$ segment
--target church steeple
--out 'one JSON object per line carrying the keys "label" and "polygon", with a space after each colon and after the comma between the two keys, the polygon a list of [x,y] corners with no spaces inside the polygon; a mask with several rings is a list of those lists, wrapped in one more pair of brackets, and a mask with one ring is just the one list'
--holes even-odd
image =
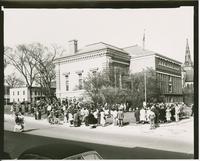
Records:
{"label": "church steeple", "polygon": [[188,39],[186,39],[186,46],[185,59],[184,66],[192,66],[192,62],[190,52],[189,46]]}

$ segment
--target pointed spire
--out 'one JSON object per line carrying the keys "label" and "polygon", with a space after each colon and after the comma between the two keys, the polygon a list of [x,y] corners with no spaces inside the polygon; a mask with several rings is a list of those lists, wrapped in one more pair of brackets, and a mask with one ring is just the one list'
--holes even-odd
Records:
{"label": "pointed spire", "polygon": [[143,51],[145,48],[145,30],[144,28],[143,39]]}
{"label": "pointed spire", "polygon": [[188,37],[186,40],[186,46],[185,59],[184,66],[192,66],[192,62],[190,52],[188,40]]}

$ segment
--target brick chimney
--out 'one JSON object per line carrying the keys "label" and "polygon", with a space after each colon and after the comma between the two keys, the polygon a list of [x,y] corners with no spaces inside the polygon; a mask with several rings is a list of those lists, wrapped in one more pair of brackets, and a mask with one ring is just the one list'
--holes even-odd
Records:
{"label": "brick chimney", "polygon": [[75,54],[78,50],[78,41],[76,40],[70,40],[69,43],[69,50],[70,54]]}

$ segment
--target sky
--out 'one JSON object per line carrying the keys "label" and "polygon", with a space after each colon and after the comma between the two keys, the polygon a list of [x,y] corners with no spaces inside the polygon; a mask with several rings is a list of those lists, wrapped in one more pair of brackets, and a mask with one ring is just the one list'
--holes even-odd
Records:
{"label": "sky", "polygon": [[68,41],[74,39],[78,39],[78,48],[82,48],[86,45],[99,42],[104,42],[121,48],[138,44],[142,46],[142,42],[144,31],[145,29],[145,48],[179,61],[184,62],[186,43],[186,38],[188,38],[192,60],[193,58],[193,7],[179,7],[181,8],[165,9],[4,9],[4,45],[13,47],[19,44],[39,42],[47,45],[52,44],[57,44],[64,47],[68,50]]}

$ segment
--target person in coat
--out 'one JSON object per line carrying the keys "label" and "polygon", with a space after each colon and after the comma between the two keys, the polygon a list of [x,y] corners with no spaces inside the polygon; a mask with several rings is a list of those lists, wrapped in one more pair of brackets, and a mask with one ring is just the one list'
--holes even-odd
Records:
{"label": "person in coat", "polygon": [[171,122],[171,118],[172,114],[171,116],[171,110],[169,106],[167,106],[166,113],[166,117],[167,123]]}
{"label": "person in coat", "polygon": [[162,122],[160,123],[164,123],[166,119],[166,111],[164,105],[161,105],[160,109],[160,113],[159,120]]}
{"label": "person in coat", "polygon": [[115,108],[113,109],[111,115],[112,113],[113,122],[113,126],[116,126],[118,123],[118,118],[117,117],[118,113],[118,109]]}
{"label": "person in coat", "polygon": [[137,107],[135,111],[136,124],[140,123],[140,111],[138,107]]}
{"label": "person in coat", "polygon": [[119,127],[123,127],[123,122],[124,116],[123,109],[119,109],[117,116],[117,117],[119,123]]}
{"label": "person in coat", "polygon": [[155,113],[155,127],[159,127],[159,114],[158,107],[156,107],[153,105],[151,110]]}
{"label": "person in coat", "polygon": [[100,116],[100,124],[104,127],[106,123],[105,113],[103,109],[101,109]]}
{"label": "person in coat", "polygon": [[151,131],[153,129],[155,129],[155,117],[156,117],[155,113],[151,110],[149,112],[148,119],[149,117],[150,127]]}
{"label": "person in coat", "polygon": [[69,126],[72,126],[73,124],[73,116],[71,110],[68,114]]}
{"label": "person in coat", "polygon": [[177,123],[180,119],[179,117],[180,111],[180,106],[181,105],[177,104],[175,106],[175,120]]}
{"label": "person in coat", "polygon": [[80,117],[78,111],[76,110],[74,114],[74,127],[79,127],[80,125]]}
{"label": "person in coat", "polygon": [[146,119],[145,115],[146,115],[145,109],[143,107],[140,111],[140,122],[144,124]]}

